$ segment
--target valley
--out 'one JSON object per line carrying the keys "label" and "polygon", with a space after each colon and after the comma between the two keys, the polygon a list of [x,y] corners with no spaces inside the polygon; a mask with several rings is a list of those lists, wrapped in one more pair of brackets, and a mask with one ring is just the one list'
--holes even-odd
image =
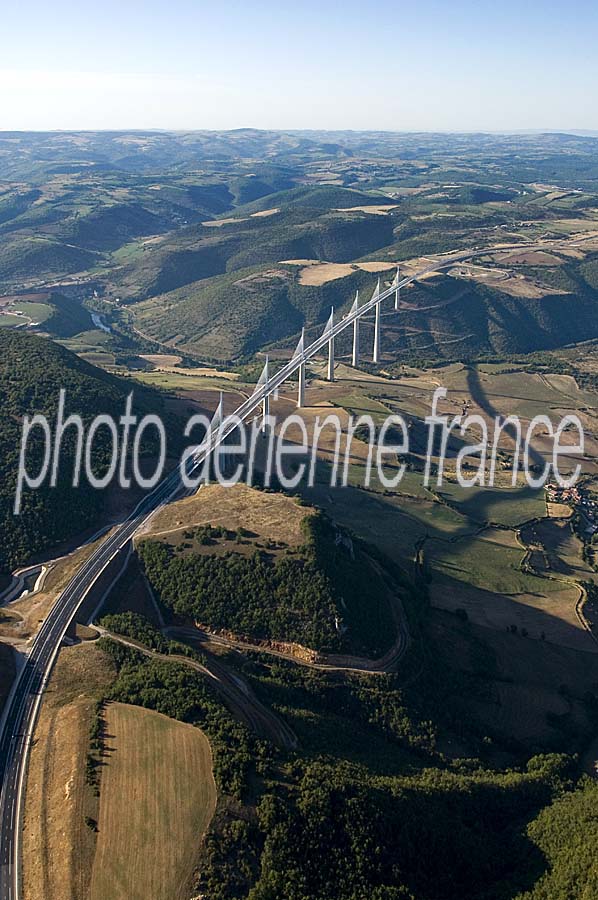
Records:
{"label": "valley", "polygon": [[[358,135],[338,135],[333,145],[295,135],[280,143],[279,135],[247,132],[237,135],[234,157],[222,168],[210,161],[212,135],[181,137],[167,149],[158,135],[146,135],[123,163],[118,154],[131,149],[120,135],[91,135],[58,143],[52,136],[20,139],[21,161],[18,177],[0,146],[0,234],[0,283],[5,298],[0,324],[46,331],[90,359],[113,368],[141,353],[178,353],[195,364],[245,362],[261,349],[293,347],[301,328],[321,328],[332,305],[340,313],[348,309],[356,290],[371,291],[372,274],[391,279],[397,262],[408,272],[421,267],[425,258],[461,248],[487,249],[473,265],[462,265],[412,286],[402,299],[401,315],[390,322],[384,351],[413,361],[549,349],[596,335],[594,258],[598,252],[598,203],[593,192],[594,142],[565,134],[522,139],[515,152],[507,135],[492,146],[492,176],[486,166],[486,139],[450,137],[443,144],[422,138],[418,160],[410,136],[378,136],[382,145],[363,143]],[[59,174],[34,163],[40,139],[46,152],[59,152],[72,171]],[[541,154],[550,146],[556,181],[542,178]],[[523,249],[496,257],[491,249],[521,243]],[[93,325],[89,312],[100,313],[110,332]],[[102,167],[84,162],[88,154],[102,155]],[[571,177],[572,160],[576,160],[578,182]],[[267,154],[256,166],[254,152]],[[146,169],[159,164],[160,176]]]}

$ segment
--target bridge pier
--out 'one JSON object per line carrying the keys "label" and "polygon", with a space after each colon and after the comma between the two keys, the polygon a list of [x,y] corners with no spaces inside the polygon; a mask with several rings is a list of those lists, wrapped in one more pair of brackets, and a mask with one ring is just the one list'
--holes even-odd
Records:
{"label": "bridge pier", "polygon": [[334,358],[334,338],[329,339],[329,351],[327,373],[327,379],[330,383],[334,381],[334,367],[335,363]]}
{"label": "bridge pier", "polygon": [[[270,412],[270,395],[266,394],[263,399],[262,404],[262,414],[263,418],[262,423],[262,433],[265,434],[267,430],[267,423]],[[264,368],[260,380],[263,380],[266,385],[269,379],[269,360],[267,355],[266,358]]]}
{"label": "bridge pier", "polygon": [[306,363],[302,362],[299,368],[298,377],[298,393],[297,408],[303,408],[305,404],[305,364]]}
{"label": "bridge pier", "polygon": [[359,364],[359,319],[355,318],[353,325],[353,338],[352,361],[352,367],[357,368]]}
{"label": "bridge pier", "polygon": [[400,266],[397,264],[396,284],[395,301],[394,307],[395,311],[399,311],[400,291],[399,285],[400,275]]}
{"label": "bridge pier", "polygon": [[[328,355],[327,378],[329,382],[334,382],[334,367],[335,363],[334,354],[334,337],[330,337],[328,344]],[[334,323],[334,311],[332,308],[329,325],[332,330]]]}
{"label": "bridge pier", "polygon": [[381,305],[379,301],[375,308],[375,324],[374,335],[373,358],[373,362],[376,364],[380,362],[380,319]]}
{"label": "bridge pier", "polygon": [[298,353],[301,358],[301,364],[299,367],[299,387],[297,395],[297,408],[300,409],[305,405],[305,361],[303,357],[305,350],[305,328],[301,328],[301,339],[294,354]]}
{"label": "bridge pier", "polygon": [[[353,337],[352,360],[352,366],[357,369],[359,362],[359,318],[355,318],[353,325]],[[356,312],[359,304],[359,291],[357,290],[355,299],[350,313]]]}
{"label": "bridge pier", "polygon": [[298,391],[297,408],[303,408],[305,401],[305,362],[304,358],[305,344],[305,328],[303,327],[301,332],[301,336],[294,354],[293,356],[293,360],[300,358],[300,364],[298,372]]}

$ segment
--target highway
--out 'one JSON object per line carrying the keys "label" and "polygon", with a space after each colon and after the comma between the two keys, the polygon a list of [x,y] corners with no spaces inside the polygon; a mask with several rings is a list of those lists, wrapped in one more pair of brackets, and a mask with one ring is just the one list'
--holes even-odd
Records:
{"label": "highway", "polygon": [[[159,507],[187,492],[178,468],[146,496],[126,520],[113,530],[80,568],[65,588],[41,627],[31,646],[25,666],[21,670],[7,703],[0,739],[0,777],[2,785],[0,800],[0,900],[20,900],[20,842],[23,799],[29,749],[42,696],[64,636],[90,589],[117,553],[141,528]],[[239,420],[244,420],[261,407],[264,397],[274,392],[307,360],[314,356],[356,319],[374,310],[377,305],[396,293],[394,284],[345,317],[311,344],[295,354],[291,360],[241,404],[232,416],[226,417],[219,427],[215,427],[189,460],[188,469],[190,475],[198,471],[207,457],[237,428]],[[424,276],[488,252],[511,252],[515,249],[536,249],[535,245],[515,244],[501,249],[478,248],[437,259],[425,268],[399,281],[398,287],[402,288]],[[546,241],[537,247],[546,248]]]}

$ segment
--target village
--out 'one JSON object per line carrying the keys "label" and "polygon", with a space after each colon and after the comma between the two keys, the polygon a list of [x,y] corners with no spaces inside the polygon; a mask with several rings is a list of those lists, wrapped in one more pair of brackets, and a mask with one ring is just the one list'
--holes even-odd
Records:
{"label": "village", "polygon": [[562,487],[553,481],[546,485],[546,498],[548,502],[565,504],[570,506],[581,516],[582,529],[585,535],[590,536],[598,531],[598,501],[591,498],[587,491],[579,484],[569,487]]}

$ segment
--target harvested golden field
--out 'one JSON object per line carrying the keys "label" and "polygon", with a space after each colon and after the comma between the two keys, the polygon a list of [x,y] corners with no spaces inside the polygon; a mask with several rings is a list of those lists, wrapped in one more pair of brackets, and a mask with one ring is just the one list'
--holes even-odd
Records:
{"label": "harvested golden field", "polygon": [[579,250],[572,248],[564,248],[560,247],[558,251],[560,256],[573,259],[585,259],[585,254]]}
{"label": "harvested golden field", "polygon": [[247,221],[247,217],[231,217],[215,220],[209,220],[201,222],[202,226],[212,228],[217,227],[217,228],[221,227],[225,225],[236,223],[241,223]]}
{"label": "harvested golden field", "polygon": [[319,265],[321,261],[314,259],[303,258],[301,259],[293,259],[281,260],[279,264],[283,265],[307,266],[312,265]]}
{"label": "harvested golden field", "polygon": [[299,283],[304,285],[319,286],[330,281],[342,278],[351,275],[355,267],[351,264],[322,263],[320,264],[310,264],[302,269],[299,276]]}
{"label": "harvested golden field", "polygon": [[158,368],[168,367],[169,368],[178,365],[182,360],[181,356],[173,354],[168,354],[159,353],[155,354],[140,354],[140,358],[143,359]]}
{"label": "harvested golden field", "polygon": [[346,213],[353,212],[362,212],[377,215],[387,215],[392,210],[396,209],[398,205],[381,204],[383,205],[367,205],[336,209],[335,211]]}
{"label": "harvested golden field", "polygon": [[62,649],[45,695],[35,733],[31,752],[25,802],[23,842],[24,898],[30,900],[78,900],[87,897],[96,836],[85,824],[85,816],[96,817],[98,801],[85,781],[85,764],[95,700],[102,696],[114,679],[114,669],[111,660],[94,644],[80,644]]}
{"label": "harvested golden field", "polygon": [[357,266],[361,270],[373,273],[382,272],[396,269],[396,263],[390,263],[382,261],[373,261],[369,262],[358,263]]}
{"label": "harvested golden field", "polygon": [[[553,294],[561,294],[566,292],[539,283],[527,276],[520,274],[514,274],[511,270],[497,268],[493,269],[466,263],[457,266],[448,273],[452,277],[463,279],[470,279],[512,296],[534,299]],[[526,264],[547,265],[551,264],[547,260],[533,263],[525,261],[530,254],[519,254],[516,258],[510,259],[513,263],[521,265]],[[505,262],[503,257],[500,262]],[[548,253],[543,255],[549,257]]]}
{"label": "harvested golden field", "polygon": [[189,368],[180,366],[181,357],[173,355],[163,354],[141,354],[140,357],[150,363],[157,371],[171,373],[176,375],[189,376],[217,377],[229,380],[235,380],[239,378],[238,373],[233,372],[210,367],[197,367]]}
{"label": "harvested golden field", "polygon": [[253,213],[248,217],[230,217],[213,220],[208,220],[201,223],[204,227],[220,227],[224,225],[247,222],[251,218],[263,218],[271,216],[279,212],[280,208],[273,208]]}
{"label": "harvested golden field", "polygon": [[202,487],[196,495],[170,504],[158,512],[149,524],[146,535],[157,535],[204,524],[221,525],[232,531],[242,527],[264,538],[284,542],[291,546],[301,545],[304,540],[300,525],[310,510],[298,505],[295,499],[280,493],[267,493],[253,489],[244,484],[239,484],[229,488],[214,484]]}
{"label": "harvested golden field", "polygon": [[568,234],[584,232],[591,232],[595,233],[598,225],[598,220],[593,218],[584,218],[572,219],[551,220],[551,230]]}
{"label": "harvested golden field", "polygon": [[546,506],[547,508],[547,516],[550,518],[571,518],[573,511],[569,505],[553,502],[547,502]]}
{"label": "harvested golden field", "polygon": [[281,262],[287,265],[302,265],[299,275],[299,284],[318,286],[331,281],[349,276],[358,269],[366,272],[375,273],[396,269],[396,263],[376,261],[355,263],[340,263],[320,262],[316,260],[286,260]]}
{"label": "harvested golden field", "polygon": [[191,880],[197,861],[200,844],[215,811],[216,789],[212,771],[212,755],[208,740],[199,729],[146,709],[115,703],[108,706],[105,715],[110,752],[102,775],[97,845],[91,877],[90,900],[188,900]]}
{"label": "harvested golden field", "polygon": [[561,295],[569,292],[551,287],[547,285],[541,284],[523,276],[517,276],[500,281],[493,282],[490,286],[497,290],[515,297],[519,297],[531,299],[539,299],[542,297],[550,295]]}
{"label": "harvested golden field", "polygon": [[251,214],[250,218],[260,218],[269,217],[279,212],[280,212],[280,208],[276,207],[274,208],[268,209],[256,212]]}
{"label": "harvested golden field", "polygon": [[42,303],[50,298],[50,292],[38,293],[14,294],[4,295],[0,301],[0,307],[5,307],[17,303],[29,302],[36,303]]}

